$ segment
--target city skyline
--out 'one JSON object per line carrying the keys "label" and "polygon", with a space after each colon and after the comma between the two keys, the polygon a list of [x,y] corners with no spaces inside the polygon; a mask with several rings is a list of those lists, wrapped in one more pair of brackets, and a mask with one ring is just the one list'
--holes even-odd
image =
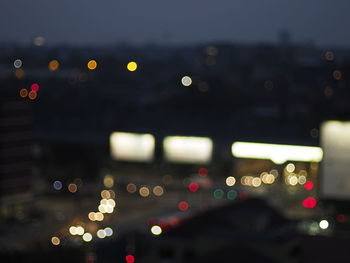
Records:
{"label": "city skyline", "polygon": [[0,31],[0,42],[7,43],[30,43],[35,37],[42,36],[48,45],[54,44],[101,45],[125,42],[137,44],[155,43],[160,44],[190,44],[202,42],[224,41],[243,43],[254,43],[258,42],[275,43],[279,40],[279,32],[284,31],[290,32],[291,40],[298,43],[312,43],[322,46],[336,46],[347,47],[350,43],[350,36],[345,33],[350,20],[347,13],[349,2],[342,0],[335,3],[329,0],[321,2],[313,0],[306,2],[296,2],[268,0],[262,2],[257,0],[241,1],[234,1],[222,0],[214,2],[207,0],[178,1],[174,2],[155,0],[140,3],[105,0],[101,3],[90,0],[79,0],[75,1],[37,0],[29,1],[18,0],[9,2],[2,2],[0,10],[0,23],[7,26]]}

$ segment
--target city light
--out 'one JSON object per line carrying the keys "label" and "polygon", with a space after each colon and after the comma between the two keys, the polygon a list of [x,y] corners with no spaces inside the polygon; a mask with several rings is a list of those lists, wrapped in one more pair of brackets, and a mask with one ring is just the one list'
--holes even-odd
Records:
{"label": "city light", "polygon": [[170,162],[183,163],[207,163],[211,161],[212,156],[213,144],[211,139],[206,137],[198,137],[176,136],[169,136],[164,139],[163,143],[163,147],[166,160]]}
{"label": "city light", "polygon": [[13,66],[17,69],[21,68],[22,66],[22,61],[20,59],[16,59],[13,64],[15,65]]}
{"label": "city light", "polygon": [[132,194],[136,192],[137,190],[137,188],[135,184],[131,183],[129,183],[126,188],[128,192]]}
{"label": "city light", "polygon": [[103,182],[105,187],[110,188],[112,188],[114,185],[114,179],[112,175],[106,175],[104,178]]}
{"label": "city light", "polygon": [[57,237],[55,236],[51,238],[51,240],[52,244],[56,246],[60,244],[60,239]]}
{"label": "city light", "polygon": [[125,258],[126,262],[129,263],[134,263],[135,261],[135,257],[132,255],[127,255]]}
{"label": "city light", "polygon": [[147,189],[149,188],[144,186],[139,189],[139,194],[143,197],[148,197],[150,193],[149,189]]}
{"label": "city light", "polygon": [[204,168],[200,168],[198,171],[198,174],[202,177],[204,177],[208,175],[208,169]]}
{"label": "city light", "polygon": [[309,191],[313,189],[313,183],[311,181],[307,181],[304,185],[304,188]]}
{"label": "city light", "polygon": [[77,231],[75,226],[71,226],[69,229],[69,233],[72,235],[77,235]]}
{"label": "city light", "polygon": [[68,188],[69,192],[74,193],[77,191],[77,185],[73,183],[72,183],[68,185]]}
{"label": "city light", "polygon": [[136,70],[138,66],[136,62],[132,61],[127,64],[127,69],[132,72]]}
{"label": "city light", "polygon": [[192,192],[197,192],[199,188],[199,187],[198,183],[194,182],[192,182],[188,185],[188,189]]}
{"label": "city light", "polygon": [[164,190],[163,187],[159,186],[155,186],[153,189],[153,191],[154,195],[158,196],[162,196],[164,194]]}
{"label": "city light", "polygon": [[90,60],[87,64],[88,69],[92,70],[96,69],[97,65],[97,62],[94,60]]}
{"label": "city light", "polygon": [[319,223],[319,227],[324,230],[328,228],[329,226],[329,222],[326,220],[321,220]]}
{"label": "city light", "polygon": [[236,179],[232,176],[230,176],[226,178],[226,185],[229,186],[234,186],[236,182]]}
{"label": "city light", "polygon": [[162,228],[160,226],[156,225],[155,225],[151,227],[151,233],[154,235],[160,235],[162,232]]}
{"label": "city light", "polygon": [[62,188],[62,183],[59,181],[55,181],[53,184],[54,189],[57,190],[61,190]]}
{"label": "city light", "polygon": [[83,235],[85,231],[83,227],[81,226],[79,226],[75,228],[76,234],[81,236],[82,235]]}
{"label": "city light", "polygon": [[60,64],[59,63],[57,60],[51,60],[48,65],[49,70],[52,71],[56,71],[59,67]]}
{"label": "city light", "polygon": [[104,231],[107,237],[108,236],[112,236],[113,234],[113,230],[109,227],[108,227],[104,229]]}
{"label": "city light", "polygon": [[153,135],[149,134],[142,134],[119,132],[115,132],[111,134],[110,139],[111,154],[113,159],[120,160],[130,161],[145,162],[151,162],[154,157],[155,143],[155,139]]}
{"label": "city light", "polygon": [[25,98],[28,94],[28,90],[24,88],[23,87],[20,91],[20,97]]}
{"label": "city light", "polygon": [[192,79],[188,76],[184,76],[183,78],[182,76],[181,82],[183,86],[190,86],[192,83]]}
{"label": "city light", "polygon": [[319,147],[300,146],[290,145],[284,145],[274,144],[258,143],[240,142],[236,142],[232,144],[231,150],[234,157],[244,158],[263,159],[268,159],[272,160],[275,164],[281,164],[289,160],[292,161],[317,162],[321,162],[323,155],[323,150]]}
{"label": "city light", "polygon": [[91,233],[87,233],[89,232],[85,233],[82,237],[83,241],[88,242],[90,242],[92,240],[92,236]]}
{"label": "city light", "polygon": [[224,196],[224,191],[221,189],[216,189],[213,194],[215,199],[222,199]]}
{"label": "city light", "polygon": [[37,92],[36,92],[32,90],[33,91],[30,91],[28,95],[29,99],[34,100],[37,98]]}
{"label": "city light", "polygon": [[189,206],[189,204],[187,202],[183,201],[181,201],[178,205],[179,210],[184,211],[188,210]]}
{"label": "city light", "polygon": [[105,230],[101,229],[98,230],[96,235],[101,239],[105,238],[106,236]]}

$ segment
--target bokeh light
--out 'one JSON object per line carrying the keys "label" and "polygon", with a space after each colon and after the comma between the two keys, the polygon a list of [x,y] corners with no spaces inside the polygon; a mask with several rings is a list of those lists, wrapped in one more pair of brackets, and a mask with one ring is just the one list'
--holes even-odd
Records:
{"label": "bokeh light", "polygon": [[102,190],[101,192],[101,196],[103,199],[107,199],[111,198],[111,193],[107,190]]}
{"label": "bokeh light", "polygon": [[221,189],[216,189],[213,194],[215,199],[220,199],[224,197],[224,191]]}
{"label": "bokeh light", "polygon": [[60,239],[56,236],[52,237],[51,240],[52,244],[56,246],[60,244]]}
{"label": "bokeh light", "polygon": [[198,170],[198,174],[202,177],[204,177],[208,175],[208,170],[205,168],[201,168]]}
{"label": "bokeh light", "polygon": [[317,202],[315,198],[311,197],[306,197],[308,198],[304,199],[302,203],[303,207],[308,208],[314,208],[317,204]]}
{"label": "bokeh light", "polygon": [[226,178],[226,185],[229,186],[234,186],[236,182],[236,179],[232,176],[230,176]]}
{"label": "bokeh light", "polygon": [[92,240],[92,236],[91,233],[88,232],[86,233],[82,236],[83,241],[88,242],[90,242]]}
{"label": "bokeh light", "polygon": [[56,60],[51,60],[48,65],[49,70],[52,71],[56,71],[58,69],[60,65],[58,61]]}
{"label": "bokeh light", "polygon": [[23,79],[25,75],[25,73],[22,69],[18,69],[15,71],[15,75],[17,79]]}
{"label": "bokeh light", "polygon": [[104,231],[107,237],[108,236],[112,236],[113,234],[113,230],[109,227],[108,227],[104,229]]}
{"label": "bokeh light", "polygon": [[61,190],[62,188],[62,183],[61,182],[57,180],[57,182],[56,180],[53,184],[54,189],[57,190]]}
{"label": "bokeh light", "polygon": [[188,210],[189,206],[189,204],[185,201],[181,201],[178,205],[179,210],[184,211]]}
{"label": "bokeh light", "polygon": [[136,192],[137,190],[137,188],[135,184],[131,183],[129,183],[126,188],[128,190],[126,191],[132,194]]}
{"label": "bokeh light", "polygon": [[192,83],[192,79],[188,76],[184,76],[183,78],[182,76],[181,82],[183,86],[190,86]]}
{"label": "bokeh light", "polygon": [[28,95],[29,99],[34,100],[37,98],[37,92],[31,91],[30,91]]}
{"label": "bokeh light", "polygon": [[143,197],[148,197],[150,193],[149,189],[145,186],[141,187],[139,190],[139,194]]}
{"label": "bokeh light", "polygon": [[102,239],[106,237],[106,235],[105,230],[101,229],[99,229],[96,234],[98,238]]}
{"label": "bokeh light", "polygon": [[132,61],[127,64],[127,69],[132,72],[136,70],[138,66],[136,62]]}
{"label": "bokeh light", "polygon": [[37,83],[33,83],[31,86],[31,90],[34,92],[38,92],[39,89],[39,85]]}
{"label": "bokeh light", "polygon": [[155,186],[153,189],[153,191],[154,195],[158,196],[162,196],[164,194],[164,190],[162,186]]}
{"label": "bokeh light", "polygon": [[95,70],[97,67],[97,62],[94,60],[90,60],[87,64],[88,69],[93,70]]}
{"label": "bokeh light", "polygon": [[162,232],[162,228],[160,226],[156,225],[155,225],[151,227],[151,233],[154,235],[160,235]]}
{"label": "bokeh light", "polygon": [[192,192],[197,192],[199,188],[199,184],[195,182],[191,182],[188,186],[188,189]]}
{"label": "bokeh light", "polygon": [[28,90],[24,88],[23,87],[20,91],[20,97],[25,98],[28,94]]}
{"label": "bokeh light", "polygon": [[110,188],[112,188],[114,185],[114,179],[112,175],[106,175],[104,178],[103,182],[105,187]]}
{"label": "bokeh light", "polygon": [[319,223],[319,227],[324,230],[328,228],[329,226],[329,222],[326,220],[321,220]]}
{"label": "bokeh light", "polygon": [[238,194],[237,191],[233,190],[229,190],[227,193],[227,199],[231,200],[235,200],[236,199]]}
{"label": "bokeh light", "polygon": [[20,59],[16,59],[13,64],[16,69],[18,69],[22,67],[22,61]]}
{"label": "bokeh light", "polygon": [[304,185],[304,188],[309,191],[313,189],[313,183],[311,181],[307,181]]}
{"label": "bokeh light", "polygon": [[135,257],[132,255],[127,255],[125,258],[126,262],[129,263],[134,263],[135,261]]}
{"label": "bokeh light", "polygon": [[68,186],[68,188],[69,192],[73,193],[77,192],[77,185],[73,183],[70,183]]}

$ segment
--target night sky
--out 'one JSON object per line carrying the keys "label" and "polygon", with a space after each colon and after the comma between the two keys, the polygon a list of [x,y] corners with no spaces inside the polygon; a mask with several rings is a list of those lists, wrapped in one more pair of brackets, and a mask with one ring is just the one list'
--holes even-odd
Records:
{"label": "night sky", "polygon": [[350,22],[350,0],[344,0],[239,0],[123,0],[1,0],[0,7],[0,42],[17,42],[28,43],[36,36],[44,36],[47,44],[67,43],[72,44],[106,44],[128,42],[140,44],[149,43],[171,44],[218,41],[228,41],[245,43],[264,42],[277,42],[280,30],[288,30],[291,34],[292,40],[296,42],[312,42],[318,45],[349,46],[350,42],[349,26]]}

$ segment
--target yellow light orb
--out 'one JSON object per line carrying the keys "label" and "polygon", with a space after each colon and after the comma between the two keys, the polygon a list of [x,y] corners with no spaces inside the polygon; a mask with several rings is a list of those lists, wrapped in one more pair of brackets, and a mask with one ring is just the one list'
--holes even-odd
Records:
{"label": "yellow light orb", "polygon": [[236,179],[232,176],[230,176],[226,178],[226,185],[229,186],[234,186],[236,182]]}
{"label": "yellow light orb", "polygon": [[108,190],[105,190],[101,191],[101,197],[105,199],[107,199],[111,198],[111,194]]}
{"label": "yellow light orb", "polygon": [[290,173],[294,172],[295,168],[295,165],[293,163],[289,163],[286,167],[286,169],[285,167],[286,171]]}
{"label": "yellow light orb", "polygon": [[96,69],[97,65],[97,62],[94,60],[90,60],[87,64],[88,69],[92,70]]}
{"label": "yellow light orb", "polygon": [[95,221],[96,219],[96,214],[94,212],[90,212],[88,215],[88,217],[91,221]]}
{"label": "yellow light orb", "polygon": [[77,235],[77,231],[75,226],[71,226],[69,229],[70,234],[73,235]]}
{"label": "yellow light orb", "polygon": [[84,228],[82,226],[78,226],[77,228],[76,226],[76,234],[79,235],[83,235],[84,233]]}
{"label": "yellow light orb", "polygon": [[109,188],[113,187],[114,183],[114,179],[113,176],[109,175],[106,175],[104,178],[104,186],[108,188]]}
{"label": "yellow light orb", "polygon": [[87,233],[89,232],[85,233],[82,237],[82,239],[86,242],[90,242],[92,240],[92,236],[91,233]]}
{"label": "yellow light orb", "polygon": [[57,237],[55,236],[51,238],[51,240],[52,244],[56,246],[60,244],[60,239]]}
{"label": "yellow light orb", "polygon": [[152,225],[151,232],[153,235],[160,235],[162,232],[162,230],[160,226],[156,225],[154,225],[153,227]]}
{"label": "yellow light orb", "polygon": [[261,184],[261,179],[258,177],[254,177],[256,178],[253,178],[251,183],[253,187],[259,187]]}
{"label": "yellow light orb", "polygon": [[97,221],[103,221],[104,217],[104,215],[100,212],[99,212],[95,213],[96,222]]}
{"label": "yellow light orb", "polygon": [[140,195],[143,197],[145,197],[149,196],[149,195],[150,192],[148,188],[144,186],[145,187],[141,187],[139,191]]}
{"label": "yellow light orb", "polygon": [[155,186],[153,189],[153,191],[154,195],[158,196],[162,196],[164,193],[163,187],[159,186]]}
{"label": "yellow light orb", "polygon": [[104,230],[103,229],[99,229],[97,232],[97,236],[101,239],[105,238],[106,236],[106,234]]}
{"label": "yellow light orb", "polygon": [[130,61],[127,65],[127,69],[130,71],[135,71],[136,70],[138,66],[136,62],[131,61],[131,63]]}
{"label": "yellow light orb", "polygon": [[57,60],[53,60],[49,62],[48,67],[50,71],[56,71],[59,67],[59,62]]}

